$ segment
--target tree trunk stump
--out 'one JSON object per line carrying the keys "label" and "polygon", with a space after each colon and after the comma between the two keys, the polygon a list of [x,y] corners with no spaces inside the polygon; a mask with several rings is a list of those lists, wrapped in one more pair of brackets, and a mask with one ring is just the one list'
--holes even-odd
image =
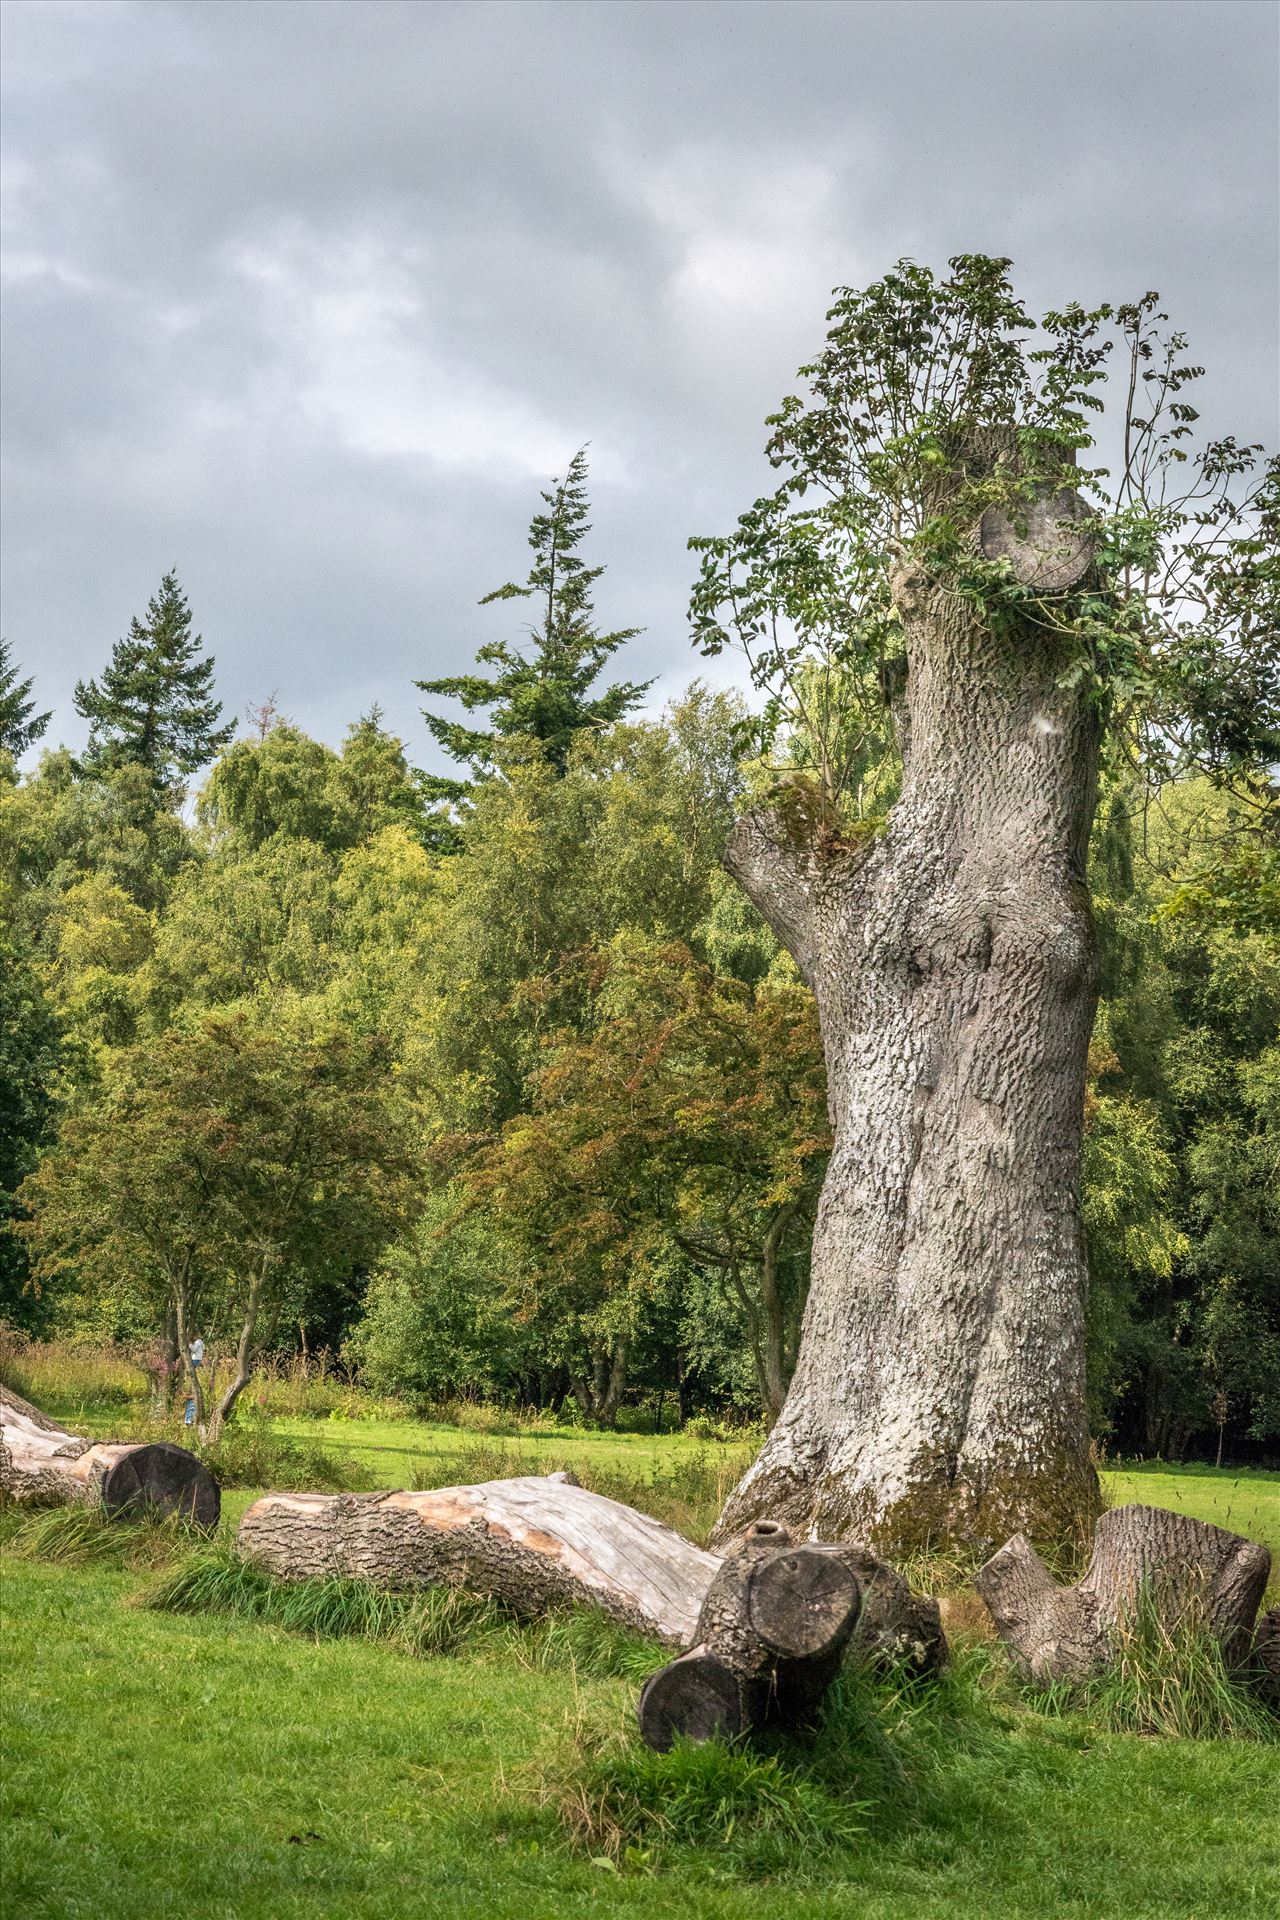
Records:
{"label": "tree trunk stump", "polygon": [[[954,1541],[990,1550],[1015,1530],[1052,1538],[1096,1517],[1099,1489],[1087,1446],[1083,1305],[1087,1280],[1079,1211],[1082,1092],[1096,1001],[1097,953],[1085,875],[1102,721],[1092,691],[1073,673],[1070,638],[1033,612],[995,621],[945,579],[912,562],[889,579],[908,659],[898,714],[904,777],[884,831],[855,844],[810,834],[768,806],[744,814],[730,836],[724,861],[813,988],[822,1020],[834,1138],[814,1231],[811,1276],[797,1362],[783,1410],[718,1522],[717,1544],[758,1518],[776,1519],[811,1537],[857,1539],[890,1554]],[[1043,593],[1085,590],[1093,579],[1091,516],[1069,489],[971,528],[974,550],[1008,560],[1017,579]],[[984,429],[937,478],[940,510],[965,482],[1018,466],[1017,435]]]}
{"label": "tree trunk stump", "polygon": [[1259,1619],[1254,1635],[1250,1666],[1250,1676],[1257,1690],[1270,1707],[1280,1715],[1280,1606],[1271,1610]]}
{"label": "tree trunk stump", "polygon": [[677,1739],[737,1738],[773,1728],[796,1732],[812,1725],[825,1694],[851,1646],[873,1659],[904,1658],[924,1671],[945,1659],[945,1647],[936,1604],[911,1594],[904,1580],[859,1546],[793,1542],[783,1525],[758,1521],[729,1549],[701,1604],[693,1647],[649,1679],[637,1703],[640,1732],[649,1747],[666,1752]]}
{"label": "tree trunk stump", "polygon": [[1026,1676],[1045,1687],[1055,1681],[1082,1682],[1104,1671],[1113,1657],[1116,1640],[1145,1592],[1169,1629],[1187,1621],[1201,1621],[1220,1643],[1229,1665],[1243,1668],[1254,1645],[1254,1620],[1269,1576],[1271,1557],[1267,1548],[1223,1529],[1146,1505],[1131,1505],[1103,1514],[1097,1523],[1090,1566],[1076,1586],[1060,1586],[1024,1535],[1016,1535],[983,1566],[974,1581],[1001,1638]]}
{"label": "tree trunk stump", "polygon": [[6,1387],[0,1386],[0,1491],[21,1504],[99,1506],[109,1518],[133,1518],[144,1512],[179,1516],[207,1529],[216,1527],[220,1514],[220,1488],[207,1467],[188,1451],[170,1443],[95,1443],[60,1429],[39,1410]]}

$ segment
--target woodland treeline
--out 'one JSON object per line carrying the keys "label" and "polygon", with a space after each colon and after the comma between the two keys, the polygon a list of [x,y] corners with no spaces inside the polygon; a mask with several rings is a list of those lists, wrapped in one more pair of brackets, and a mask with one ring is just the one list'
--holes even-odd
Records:
{"label": "woodland treeline", "polygon": [[[624,1407],[772,1419],[786,1392],[806,1290],[808,1246],[829,1143],[822,1051],[810,992],[719,862],[734,811],[765,788],[803,813],[809,791],[782,738],[767,766],[755,751],[744,703],[696,683],[657,719],[640,715],[645,688],[618,678],[632,634],[598,629],[582,456],[532,522],[530,576],[491,595],[509,626],[468,676],[423,683],[431,729],[458,776],[419,773],[377,710],[355,718],[339,748],[314,740],[270,704],[235,732],[222,721],[213,668],[173,574],[76,699],[91,731],[84,754],[55,747],[20,774],[45,726],[34,685],[7,651],[0,658],[0,883],[3,893],[0,1317],[29,1333],[111,1338],[145,1345],[163,1385],[197,1333],[226,1361],[205,1420],[218,1428],[265,1353],[327,1351],[372,1387],[431,1403],[459,1395],[577,1410],[609,1425]],[[1091,887],[1103,953],[1103,997],[1090,1057],[1085,1164],[1091,1409],[1095,1436],[1112,1451],[1265,1459],[1280,1437],[1280,1281],[1280,859],[1264,815],[1206,778],[1143,783],[1119,744],[1108,763],[1092,846]],[[894,795],[893,740],[858,738],[860,832],[872,833]]]}

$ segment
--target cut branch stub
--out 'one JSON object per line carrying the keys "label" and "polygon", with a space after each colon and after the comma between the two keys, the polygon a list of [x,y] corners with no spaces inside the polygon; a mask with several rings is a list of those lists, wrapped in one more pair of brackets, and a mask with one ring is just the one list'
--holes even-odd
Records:
{"label": "cut branch stub", "polygon": [[0,1386],[0,1489],[20,1503],[99,1505],[109,1518],[133,1518],[144,1512],[183,1518],[205,1528],[216,1527],[220,1513],[220,1489],[209,1469],[190,1452],[170,1443],[96,1443],[64,1431],[10,1389]]}
{"label": "cut branch stub", "polygon": [[984,511],[979,528],[979,545],[985,559],[1008,559],[1015,578],[1023,585],[1045,592],[1064,592],[1080,584],[1092,565],[1096,535],[1095,516],[1073,489],[1060,489],[1010,511],[993,506]]}
{"label": "cut branch stub", "polygon": [[994,1620],[998,1634],[1028,1677],[1041,1684],[1084,1681],[1105,1670],[1114,1655],[1116,1640],[1145,1594],[1171,1632],[1184,1622],[1201,1623],[1218,1640],[1230,1665],[1241,1667],[1254,1644],[1254,1621],[1269,1576],[1271,1557],[1267,1548],[1223,1529],[1154,1507],[1132,1505],[1104,1514],[1097,1523],[1090,1566],[1076,1586],[1060,1586],[1024,1535],[1016,1535],[979,1570],[975,1583]]}

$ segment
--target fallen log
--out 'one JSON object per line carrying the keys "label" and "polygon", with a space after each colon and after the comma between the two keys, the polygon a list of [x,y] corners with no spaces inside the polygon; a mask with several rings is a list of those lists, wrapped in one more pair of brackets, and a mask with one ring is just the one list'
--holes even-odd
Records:
{"label": "fallen log", "polygon": [[[268,1493],[246,1510],[237,1535],[237,1553],[277,1577],[294,1580],[339,1575],[400,1589],[448,1584],[497,1598],[521,1616],[532,1617],[558,1606],[584,1603],[679,1650],[695,1645],[706,1608],[725,1608],[711,1593],[723,1563],[651,1517],[579,1486],[569,1474],[552,1474],[425,1491],[352,1495]],[[819,1548],[791,1548],[806,1618],[832,1621],[829,1638],[802,1648],[769,1622],[797,1604],[788,1598],[785,1558],[754,1586],[755,1628],[780,1657],[815,1661],[802,1683],[809,1687],[828,1655],[837,1656],[849,1640],[865,1657],[904,1660],[923,1671],[947,1657],[936,1604],[911,1593],[902,1578],[859,1547]],[[790,1540],[778,1529],[760,1536],[775,1553]],[[796,1673],[790,1711],[799,1716],[802,1676]],[[847,1634],[840,1609],[856,1594]],[[699,1717],[692,1707],[684,1715],[695,1738]]]}
{"label": "fallen log", "polygon": [[875,1661],[904,1661],[922,1673],[941,1664],[947,1653],[936,1603],[911,1593],[905,1581],[859,1545],[793,1541],[787,1529],[775,1521],[759,1521],[729,1548],[704,1598],[691,1649],[649,1678],[638,1702],[639,1729],[648,1746],[666,1752],[677,1737],[698,1741],[713,1737],[734,1738],[776,1728],[796,1733],[812,1725],[825,1692],[849,1653]]}
{"label": "fallen log", "polygon": [[861,1607],[862,1585],[835,1549],[810,1544],[794,1545],[786,1529],[774,1522],[757,1522],[729,1549],[707,1591],[695,1629],[695,1646],[649,1678],[638,1701],[641,1737],[656,1751],[667,1751],[678,1736],[698,1741],[716,1736],[733,1738],[775,1727],[794,1731],[810,1723],[825,1691],[838,1670]]}
{"label": "fallen log", "polygon": [[171,1443],[97,1443],[65,1431],[11,1389],[0,1385],[0,1490],[11,1499],[31,1505],[97,1505],[110,1518],[135,1517],[145,1511],[163,1515],[178,1515],[208,1529],[218,1525],[221,1492],[213,1475],[192,1453]]}
{"label": "fallen log", "polygon": [[268,1494],[246,1509],[236,1542],[240,1555],[283,1579],[342,1574],[397,1588],[450,1584],[498,1598],[525,1618],[574,1602],[594,1605],[621,1622],[677,1647],[689,1644],[702,1600],[720,1562],[650,1516],[578,1486],[568,1474],[517,1478],[423,1492],[403,1491],[366,1495]]}
{"label": "fallen log", "polygon": [[1077,1585],[1060,1586],[1024,1535],[1016,1535],[981,1568],[974,1584],[992,1616],[998,1634],[1027,1678],[1040,1684],[1084,1681],[1104,1671],[1113,1657],[1117,1639],[1145,1594],[1170,1631],[1185,1621],[1200,1623],[1218,1640],[1231,1667],[1243,1668],[1251,1655],[1257,1611],[1268,1581],[1271,1559],[1268,1549],[1232,1532],[1157,1508],[1132,1504],[1103,1514],[1096,1525],[1090,1566]]}

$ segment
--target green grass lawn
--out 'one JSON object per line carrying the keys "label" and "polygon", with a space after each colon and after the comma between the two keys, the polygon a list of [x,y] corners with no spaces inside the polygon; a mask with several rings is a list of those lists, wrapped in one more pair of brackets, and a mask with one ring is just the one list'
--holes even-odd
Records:
{"label": "green grass lawn", "polygon": [[1273,1912],[1280,1895],[1280,1832],[1274,1819],[1280,1750],[1249,1745],[1104,1739],[1026,1712],[950,1758],[925,1818],[871,1824],[860,1842],[817,1871],[798,1856],[791,1872],[754,1883],[724,1873],[715,1846],[681,1852],[658,1871],[642,1860],[615,1873],[568,1848],[552,1809],[536,1804],[536,1776],[564,1765],[582,1723],[617,1724],[628,1712],[628,1688],[473,1659],[416,1660],[358,1641],[314,1642],[237,1622],[151,1613],[132,1605],[138,1577],[6,1560],[4,1571],[6,1905],[13,1914],[123,1920],[194,1913],[244,1920],[281,1916],[458,1916],[458,1920],[531,1920],[574,1913],[907,1920],[907,1916],[1183,1916],[1204,1920]]}
{"label": "green grass lawn", "polygon": [[[440,1916],[442,1920],[550,1920],[561,1915],[750,1916],[750,1920],[970,1920],[970,1915],[1224,1919],[1280,1910],[1280,1746],[1110,1737],[1027,1710],[1006,1687],[972,1724],[941,1697],[917,1704],[899,1793],[888,1791],[874,1745],[857,1750],[841,1791],[872,1802],[861,1837],[826,1858],[804,1847],[748,1871],[732,1830],[732,1801],[697,1844],[632,1854],[617,1870],[571,1844],[551,1795],[557,1781],[577,1779],[603,1739],[622,1739],[635,1689],[564,1670],[535,1671],[516,1654],[419,1659],[366,1641],[307,1639],[238,1620],[154,1612],[136,1604],[148,1576],[4,1558],[0,1559],[4,1670],[3,1905],[16,1915],[162,1920],[181,1914],[243,1920]],[[366,1460],[384,1485],[406,1480],[405,1462],[429,1462],[432,1473],[475,1465],[479,1447],[659,1481],[713,1448],[680,1438],[464,1433],[412,1423],[300,1422],[296,1426]],[[1111,1500],[1149,1499],[1280,1543],[1280,1476],[1137,1468],[1107,1476]],[[253,1494],[244,1489],[226,1497],[228,1530]]]}

